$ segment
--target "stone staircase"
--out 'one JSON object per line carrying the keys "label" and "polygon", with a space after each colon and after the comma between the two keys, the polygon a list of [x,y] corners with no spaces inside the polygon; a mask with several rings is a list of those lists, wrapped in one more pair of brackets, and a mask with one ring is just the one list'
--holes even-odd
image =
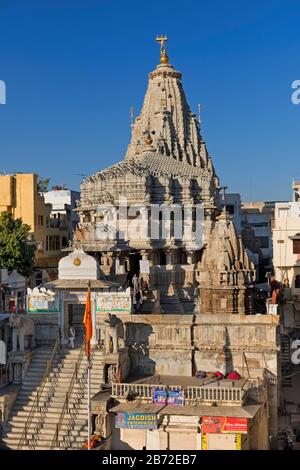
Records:
{"label": "stone staircase", "polygon": [[[8,448],[17,449],[20,439],[37,394],[40,385],[47,368],[47,362],[50,358],[52,351],[52,347],[39,347],[34,351],[32,359],[13,407],[10,418],[5,427],[4,434],[2,439]],[[42,418],[42,414],[38,418],[34,416],[28,432],[35,432],[36,426],[38,426]],[[43,403],[43,398],[47,398],[51,387],[51,383],[47,382],[41,396],[41,403]],[[55,357],[54,366],[58,364],[58,357]]]}
{"label": "stone staircase", "polygon": [[157,313],[171,314],[184,314],[186,306],[191,309],[187,302],[183,302],[179,297],[177,292],[175,291],[173,295],[169,295],[165,292],[160,292],[159,307],[155,305],[151,291],[146,295],[144,295],[143,299],[143,303],[141,308],[138,313],[142,314]]}
{"label": "stone staircase", "polygon": [[[60,375],[58,385],[47,414],[46,420],[37,443],[36,449],[41,450],[50,449],[56,434],[57,423],[62,419],[57,441],[53,446],[53,450],[78,449],[82,448],[87,438],[88,433],[87,416],[87,361],[85,355],[79,365],[77,375],[78,379],[74,384],[70,396],[68,406],[68,412],[61,416],[67,393],[74,371],[74,366],[76,362],[76,355],[78,355],[79,350],[74,350],[69,353],[64,362],[64,366]],[[103,356],[100,350],[95,349],[92,359],[91,384],[91,396],[97,393],[101,388],[103,381]]]}
{"label": "stone staircase", "polygon": [[[50,375],[55,381],[55,388],[47,405],[42,411],[34,413],[28,430],[29,442],[21,446],[23,450],[35,449],[39,450],[60,449],[81,449],[87,438],[87,361],[84,353],[80,362],[78,360],[82,349],[78,347],[66,351],[64,359],[54,367]],[[37,389],[42,379],[51,350],[49,348],[43,355],[43,362],[34,358],[28,371],[12,412],[3,441],[10,449],[17,449],[21,435],[30,413]],[[96,349],[93,354],[92,361],[91,384],[91,396],[99,391],[103,382],[103,355],[101,351]],[[61,415],[66,401],[66,393],[70,392],[68,403],[67,412]],[[77,377],[70,391],[70,386],[77,363]],[[51,382],[44,387],[43,396],[48,395]],[[53,444],[59,421],[60,425],[57,443]]]}

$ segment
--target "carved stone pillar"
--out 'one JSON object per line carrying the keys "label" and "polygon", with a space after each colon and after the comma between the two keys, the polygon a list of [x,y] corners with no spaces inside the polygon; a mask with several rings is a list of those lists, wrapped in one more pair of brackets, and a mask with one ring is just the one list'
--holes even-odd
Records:
{"label": "carved stone pillar", "polygon": [[169,266],[167,265],[171,265],[173,264],[172,260],[173,262],[173,254],[172,250],[167,250],[165,251],[166,257],[166,265]]}

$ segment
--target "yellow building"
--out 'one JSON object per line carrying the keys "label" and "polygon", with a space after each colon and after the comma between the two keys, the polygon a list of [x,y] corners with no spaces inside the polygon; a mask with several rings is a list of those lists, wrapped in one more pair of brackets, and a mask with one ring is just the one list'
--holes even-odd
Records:
{"label": "yellow building", "polygon": [[11,175],[0,175],[0,213],[6,211],[11,212],[14,218],[21,218],[24,223],[30,225],[30,241],[36,244],[35,263],[36,267],[42,267],[47,265],[45,257],[46,221],[46,210],[44,201],[44,197],[39,194],[37,190],[37,175],[32,173],[19,173]]}

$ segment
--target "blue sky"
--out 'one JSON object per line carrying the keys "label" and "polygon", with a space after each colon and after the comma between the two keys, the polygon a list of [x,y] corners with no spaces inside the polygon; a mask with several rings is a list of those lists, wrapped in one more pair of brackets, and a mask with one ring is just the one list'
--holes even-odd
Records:
{"label": "blue sky", "polygon": [[63,184],[78,190],[83,174],[90,174],[123,159],[130,137],[130,105],[139,113],[147,84],[147,74],[158,64],[159,52],[155,39],[157,34],[167,34],[169,38],[168,51],[171,63],[181,72],[188,101],[193,111],[197,113],[197,104],[202,103],[203,134],[218,174],[230,192],[240,192],[244,200],[256,199],[277,200],[290,198],[292,177],[300,177],[300,107],[291,103],[291,83],[300,77],[300,0],[183,1],[83,0],[0,0],[0,78],[7,84],[7,105],[0,105],[0,169],[9,172],[36,172],[44,177],[51,176],[51,184]]}

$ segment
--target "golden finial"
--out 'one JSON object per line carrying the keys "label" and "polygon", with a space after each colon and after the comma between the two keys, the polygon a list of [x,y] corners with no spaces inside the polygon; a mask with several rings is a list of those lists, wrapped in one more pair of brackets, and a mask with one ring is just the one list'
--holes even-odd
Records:
{"label": "golden finial", "polygon": [[162,64],[166,64],[169,62],[169,58],[166,51],[166,44],[168,39],[166,35],[162,36],[162,35],[156,37],[156,41],[160,43],[160,61]]}

